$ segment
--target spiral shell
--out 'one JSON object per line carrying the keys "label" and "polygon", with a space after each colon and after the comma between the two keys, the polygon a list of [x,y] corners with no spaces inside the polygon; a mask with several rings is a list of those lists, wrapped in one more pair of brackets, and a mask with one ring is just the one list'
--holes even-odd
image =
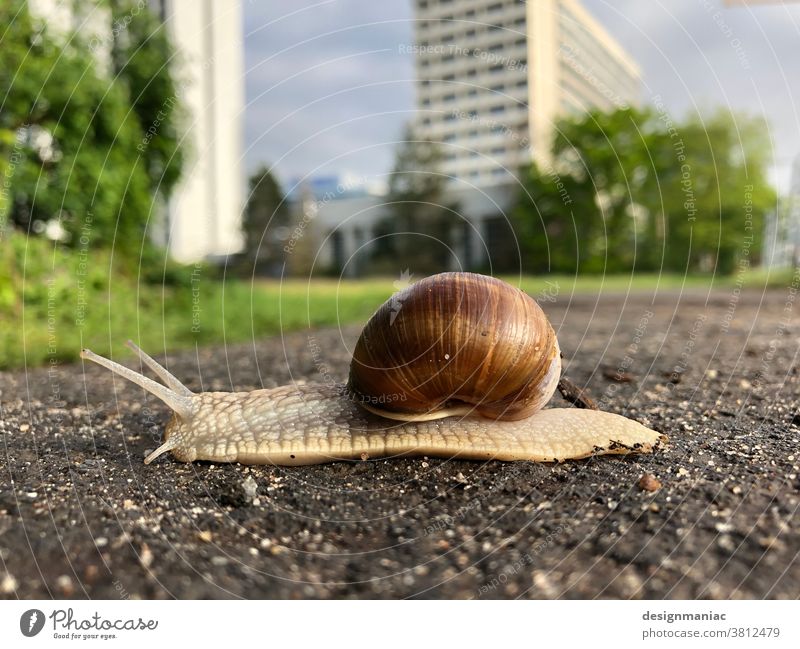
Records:
{"label": "spiral shell", "polygon": [[380,307],[364,328],[354,350],[348,385],[351,397],[368,410],[393,419],[408,420],[436,419],[458,414],[475,414],[494,419],[518,420],[529,416],[546,405],[556,388],[561,371],[560,352],[555,333],[538,304],[521,290],[495,278],[469,273],[442,273],[422,280],[396,294]]}

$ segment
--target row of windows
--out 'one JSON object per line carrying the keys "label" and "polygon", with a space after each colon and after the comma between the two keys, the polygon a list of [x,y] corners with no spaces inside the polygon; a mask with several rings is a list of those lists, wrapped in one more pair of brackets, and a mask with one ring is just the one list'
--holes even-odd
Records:
{"label": "row of windows", "polygon": [[516,111],[523,111],[527,112],[528,106],[524,103],[519,103],[507,106],[503,104],[491,106],[487,111],[469,110],[461,111],[457,114],[454,112],[448,112],[443,114],[440,120],[429,116],[422,117],[422,124],[427,126],[435,121],[448,122],[454,122],[460,120],[476,120],[481,118],[481,114],[485,117],[493,117]]}
{"label": "row of windows", "polygon": [[456,18],[451,15],[435,19],[421,20],[416,23],[420,30],[425,31],[434,26],[445,28],[450,32],[447,36],[467,38],[475,38],[479,34],[489,34],[502,32],[506,33],[523,31],[526,24],[526,19],[523,15],[512,20],[499,21],[484,25],[475,25],[476,21],[473,17],[467,16]]}
{"label": "row of windows", "polygon": [[[441,54],[440,62],[450,62],[459,58],[471,56],[477,58],[496,59],[498,54],[504,51],[507,47],[511,50],[527,47],[527,41],[525,37],[521,37],[512,43],[495,43],[484,48],[464,48],[456,49],[455,47],[450,51],[426,53],[422,56],[421,63],[421,67],[427,67],[431,62],[432,54]],[[420,41],[420,48],[426,48],[430,47],[428,41]]]}
{"label": "row of windows", "polygon": [[506,155],[508,149],[504,147],[495,147],[482,152],[475,150],[459,152],[450,152],[444,155],[444,160],[451,162],[459,159],[470,159],[483,156],[496,157],[500,157]]}
{"label": "row of windows", "polygon": [[498,84],[483,88],[479,88],[471,87],[464,92],[460,93],[450,92],[445,94],[440,97],[424,97],[421,101],[422,106],[428,107],[434,102],[439,102],[447,104],[466,99],[473,99],[481,93],[489,96],[489,93],[498,94],[506,94],[510,92],[515,88],[519,89],[523,89],[527,87],[527,80],[523,79],[512,85]]}
{"label": "row of windows", "polygon": [[[507,41],[516,34],[520,34],[519,30],[504,30],[501,26],[495,25],[490,25],[483,28],[477,28],[473,27],[460,34],[450,33],[441,35],[430,41],[424,39],[419,42],[421,46],[426,47],[432,43],[448,44],[457,42],[462,43],[479,40],[483,38],[502,37]],[[516,45],[526,45],[526,39],[522,37],[515,42]]]}
{"label": "row of windows", "polygon": [[[483,11],[488,14],[493,14],[503,11],[504,6],[509,9],[515,6],[525,6],[525,0],[510,0],[506,2],[495,2],[485,7]],[[436,6],[445,7],[450,7],[455,4],[454,0],[440,0],[436,2],[432,0],[418,0],[417,5],[419,9],[423,9],[432,8]],[[466,11],[465,16],[475,16],[478,11],[474,8]]]}
{"label": "row of windows", "polygon": [[[464,42],[494,36],[502,36],[511,37],[516,34],[524,34],[526,21],[524,17],[502,23],[496,23],[484,25],[477,25],[473,23],[466,23],[463,27],[456,21],[449,23],[441,23],[440,26],[447,26],[449,29],[443,29],[444,33],[438,34],[430,41],[439,43]],[[419,23],[420,29],[426,29],[427,22],[423,21]],[[428,40],[422,40],[420,44],[429,44]]]}
{"label": "row of windows", "polygon": [[504,124],[493,124],[482,131],[478,129],[471,129],[465,133],[459,135],[454,132],[449,132],[442,136],[441,141],[445,143],[453,143],[460,139],[476,139],[481,136],[489,134],[498,135],[498,134],[509,137],[513,136],[514,140],[520,143],[524,143],[527,131],[527,122],[523,122],[512,128]]}
{"label": "row of windows", "polygon": [[[527,59],[520,59],[517,66],[512,69],[502,63],[489,66],[488,69],[481,71],[490,75],[498,76],[505,73],[515,72],[520,74],[524,74],[527,66]],[[456,73],[454,72],[441,75],[439,81],[455,81],[457,76],[459,80],[476,78],[479,71],[475,68],[470,68],[463,72]],[[421,70],[419,83],[423,86],[428,86],[433,82],[438,80],[425,77]],[[522,83],[517,83],[521,87]]]}
{"label": "row of windows", "polygon": [[492,177],[498,177],[510,174],[511,172],[502,167],[494,167],[490,169],[488,174],[482,174],[480,170],[472,170],[463,174],[452,174],[452,180],[455,181],[459,179],[468,179],[472,181],[476,180],[483,175],[488,175]]}

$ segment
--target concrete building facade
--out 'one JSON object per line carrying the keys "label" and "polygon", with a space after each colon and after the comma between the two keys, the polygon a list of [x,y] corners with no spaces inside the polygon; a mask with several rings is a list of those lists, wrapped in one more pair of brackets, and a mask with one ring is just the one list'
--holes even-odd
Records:
{"label": "concrete building facade", "polygon": [[488,185],[505,182],[532,159],[548,162],[556,121],[564,115],[578,114],[594,108],[609,109],[639,104],[640,72],[633,60],[577,0],[537,0],[533,3],[516,0],[416,0],[415,44],[411,49],[416,61],[419,135],[445,145],[444,173],[471,184]]}
{"label": "concrete building facade", "polygon": [[237,0],[150,0],[151,6],[169,28],[172,40],[181,57],[180,74],[187,79],[181,88],[181,99],[190,114],[184,138],[188,153],[184,176],[170,201],[162,241],[176,260],[186,262],[226,257],[239,251],[243,244],[240,226],[244,199],[242,156],[244,101],[244,70],[241,1]]}

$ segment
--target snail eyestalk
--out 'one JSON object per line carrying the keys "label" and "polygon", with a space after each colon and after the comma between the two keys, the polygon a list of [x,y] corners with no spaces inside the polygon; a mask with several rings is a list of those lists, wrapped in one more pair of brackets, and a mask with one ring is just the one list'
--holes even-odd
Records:
{"label": "snail eyestalk", "polygon": [[139,347],[132,341],[132,340],[128,340],[125,345],[137,354],[141,361],[153,370],[166,385],[174,392],[179,395],[190,397],[195,394],[184,385],[184,384]]}
{"label": "snail eyestalk", "polygon": [[167,405],[182,419],[187,421],[192,418],[194,409],[191,399],[185,394],[178,394],[172,390],[118,363],[98,355],[87,349],[83,349],[80,354],[80,358],[90,360],[135,383],[161,400]]}

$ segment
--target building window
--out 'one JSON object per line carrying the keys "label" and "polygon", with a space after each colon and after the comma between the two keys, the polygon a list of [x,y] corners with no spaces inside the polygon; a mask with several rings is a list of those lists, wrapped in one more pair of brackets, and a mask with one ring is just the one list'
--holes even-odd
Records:
{"label": "building window", "polygon": [[495,4],[490,5],[486,8],[487,13],[494,13],[502,10],[502,3],[493,3]]}
{"label": "building window", "polygon": [[473,139],[478,137],[478,131],[476,130],[470,130],[468,133],[468,137]]}
{"label": "building window", "polygon": [[476,35],[476,30],[474,29],[468,29],[465,33],[465,37],[470,38],[474,38]]}
{"label": "building window", "polygon": [[496,156],[501,156],[505,154],[505,148],[501,147],[496,147],[491,149],[491,155]]}
{"label": "building window", "polygon": [[444,95],[442,98],[443,102],[447,103],[454,102],[456,98],[455,94],[450,94]]}
{"label": "building window", "polygon": [[488,51],[491,52],[499,52],[503,50],[504,48],[503,44],[495,44],[488,47]]}
{"label": "building window", "polygon": [[430,106],[431,102],[432,101],[428,98],[424,98],[421,103],[422,103],[423,106]]}
{"label": "building window", "polygon": [[446,74],[448,75],[444,75],[442,78],[443,81],[452,81],[455,79],[455,75],[453,74]]}
{"label": "building window", "polygon": [[476,10],[474,9],[469,9],[471,10],[467,10],[464,15],[465,15],[466,18],[471,18],[476,16]]}
{"label": "building window", "polygon": [[492,170],[491,172],[492,176],[500,176],[505,175],[506,171],[505,169],[501,167],[498,167],[493,169]]}
{"label": "building window", "polygon": [[494,65],[489,68],[489,72],[492,74],[497,74],[502,73],[504,69],[504,65],[502,64],[498,64]]}
{"label": "building window", "polygon": [[454,142],[457,136],[453,133],[448,133],[450,134],[446,134],[443,138],[443,142],[447,143]]}
{"label": "building window", "polygon": [[477,96],[478,92],[476,88],[470,88],[467,92],[467,96],[470,97],[472,97]]}
{"label": "building window", "polygon": [[493,92],[499,93],[503,93],[506,87],[502,84],[498,84],[491,87],[490,86],[490,90]]}
{"label": "building window", "polygon": [[490,108],[490,113],[493,114],[500,114],[505,112],[505,106],[503,105],[495,105]]}

